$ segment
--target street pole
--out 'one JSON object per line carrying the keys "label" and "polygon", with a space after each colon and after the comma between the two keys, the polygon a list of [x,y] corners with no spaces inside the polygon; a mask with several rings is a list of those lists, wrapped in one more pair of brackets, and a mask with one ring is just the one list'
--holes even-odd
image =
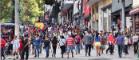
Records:
{"label": "street pole", "polygon": [[18,39],[19,37],[19,0],[15,0],[15,37],[16,35]]}
{"label": "street pole", "polygon": [[80,15],[80,22],[79,20],[80,24],[81,29],[83,26],[83,0],[81,0],[81,4]]}
{"label": "street pole", "polygon": [[125,30],[126,23],[125,16],[125,0],[121,0],[122,6],[122,27],[121,32],[124,32]]}

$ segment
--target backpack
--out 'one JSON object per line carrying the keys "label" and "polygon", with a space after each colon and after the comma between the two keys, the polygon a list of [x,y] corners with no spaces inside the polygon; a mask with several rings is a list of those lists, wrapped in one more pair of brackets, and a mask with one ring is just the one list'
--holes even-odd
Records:
{"label": "backpack", "polygon": [[80,41],[79,37],[75,37],[75,43],[78,44],[80,43]]}

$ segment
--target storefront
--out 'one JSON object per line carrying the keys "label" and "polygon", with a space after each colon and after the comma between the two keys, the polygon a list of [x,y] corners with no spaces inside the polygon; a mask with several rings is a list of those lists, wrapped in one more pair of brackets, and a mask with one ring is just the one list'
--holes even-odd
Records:
{"label": "storefront", "polygon": [[[122,31],[126,29],[128,30],[128,33],[131,29],[132,25],[131,22],[132,24],[131,20],[132,22],[131,17],[129,13],[132,8],[132,2],[133,4],[132,0],[125,0],[124,2],[116,0],[112,0],[112,13],[111,14],[112,18],[111,16],[112,22],[111,20],[112,24],[112,27],[111,25],[112,31],[119,32],[117,31]],[[122,8],[124,7],[125,9]],[[126,13],[124,14],[122,13]],[[122,16],[124,15],[124,17]],[[124,3],[124,6],[123,5]],[[124,11],[125,12],[123,12],[123,11]]]}
{"label": "storefront", "polygon": [[135,8],[130,11],[130,15],[132,16],[133,22],[133,32],[135,33],[139,32],[139,7]]}

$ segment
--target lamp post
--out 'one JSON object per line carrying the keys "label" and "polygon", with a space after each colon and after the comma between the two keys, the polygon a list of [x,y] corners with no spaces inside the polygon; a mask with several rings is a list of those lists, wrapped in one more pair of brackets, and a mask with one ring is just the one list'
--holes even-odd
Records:
{"label": "lamp post", "polygon": [[81,5],[80,9],[81,7],[80,12],[80,22],[79,20],[80,24],[80,27],[83,27],[83,0],[81,0],[81,4],[80,7]]}
{"label": "lamp post", "polygon": [[125,30],[126,25],[125,14],[125,0],[121,0],[122,10],[121,14],[122,12],[121,16],[122,14],[122,27],[121,31],[124,32]]}
{"label": "lamp post", "polygon": [[15,0],[15,37],[16,35],[18,39],[19,37],[19,0]]}

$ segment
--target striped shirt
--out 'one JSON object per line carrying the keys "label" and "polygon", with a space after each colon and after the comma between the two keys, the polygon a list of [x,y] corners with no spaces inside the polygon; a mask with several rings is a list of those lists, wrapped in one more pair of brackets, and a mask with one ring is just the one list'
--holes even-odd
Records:
{"label": "striped shirt", "polygon": [[68,37],[66,40],[67,45],[70,46],[74,44],[74,39],[72,37]]}

